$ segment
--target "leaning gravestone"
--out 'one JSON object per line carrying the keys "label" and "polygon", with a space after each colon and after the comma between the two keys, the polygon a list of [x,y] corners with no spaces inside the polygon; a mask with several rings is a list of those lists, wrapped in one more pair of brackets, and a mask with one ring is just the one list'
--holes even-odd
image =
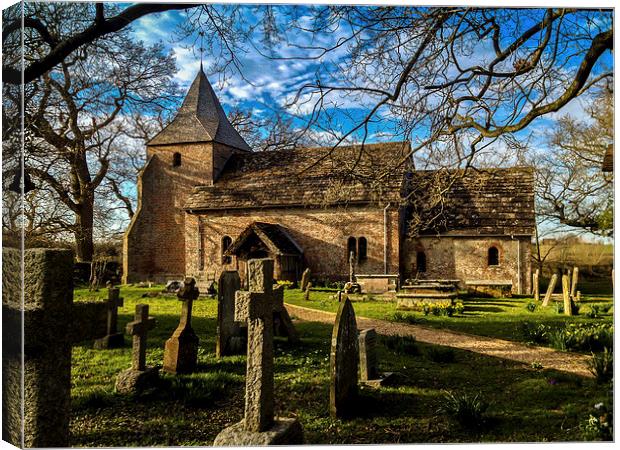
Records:
{"label": "leaning gravestone", "polygon": [[355,314],[351,301],[347,298],[340,304],[332,334],[330,358],[330,401],[329,405],[330,415],[334,418],[351,416],[354,411],[357,396],[358,364],[358,335]]}
{"label": "leaning gravestone", "polygon": [[147,389],[156,385],[159,378],[158,367],[146,367],[146,343],[148,330],[154,328],[156,322],[154,318],[148,316],[149,306],[145,304],[136,305],[134,321],[127,324],[126,328],[127,334],[133,335],[132,356],[132,367],[120,373],[117,378],[116,385],[116,390],[121,393],[138,394]]}
{"label": "leaning gravestone", "polygon": [[[99,338],[105,335],[105,313],[108,305],[101,302],[73,304],[73,253],[69,250],[47,249],[28,249],[23,254],[24,271],[23,286],[24,302],[22,307],[21,297],[22,285],[20,271],[22,253],[18,250],[3,248],[3,374],[3,439],[17,446],[34,447],[69,447],[71,347],[74,342]],[[21,340],[23,325],[25,340]]]}
{"label": "leaning gravestone", "polygon": [[540,299],[539,278],[539,269],[536,269],[535,273],[533,274],[532,287],[532,291],[535,303],[536,301],[537,303]]}
{"label": "leaning gravestone", "polygon": [[300,287],[302,291],[305,291],[310,280],[310,269],[306,268],[302,274]]}
{"label": "leaning gravestone", "polygon": [[163,370],[172,373],[181,373],[188,374],[195,371],[197,363],[197,357],[199,340],[191,326],[192,302],[197,299],[199,295],[199,291],[196,287],[196,279],[187,276],[184,281],[182,286],[177,293],[178,299],[183,302],[180,322],[173,334],[165,343]]}
{"label": "leaning gravestone", "polygon": [[108,290],[107,313],[107,333],[103,338],[97,339],[94,343],[94,349],[110,349],[123,347],[125,343],[123,333],[119,333],[117,329],[118,307],[123,307],[123,298],[120,297],[120,289],[116,287],[109,287]]}
{"label": "leaning gravestone", "polygon": [[557,274],[553,274],[553,275],[548,286],[548,288],[545,295],[544,300],[542,305],[544,306],[548,306],[555,288],[555,286],[557,282]]}
{"label": "leaning gravestone", "polygon": [[216,357],[220,357],[242,353],[245,349],[245,341],[242,334],[242,330],[239,323],[234,321],[235,293],[241,289],[241,282],[240,277],[237,271],[224,271],[220,276],[218,284],[218,300],[217,321],[216,344]]}
{"label": "leaning gravestone", "polygon": [[562,275],[562,288],[564,311],[564,315],[573,316],[572,305],[572,300],[570,294],[570,281],[568,275]]}
{"label": "leaning gravestone", "polygon": [[[290,316],[284,305],[284,297],[283,293],[278,293],[274,296],[275,300],[274,311],[274,333],[279,336],[286,336],[290,343],[299,343],[299,336]],[[276,290],[283,291],[283,286],[279,286]]]}
{"label": "leaning gravestone", "polygon": [[579,274],[579,269],[576,265],[573,269],[573,273],[571,283],[570,297],[574,300],[576,296],[578,282]]}
{"label": "leaning gravestone", "polygon": [[273,340],[273,314],[283,290],[273,291],[273,259],[256,259],[248,261],[248,291],[237,291],[235,302],[235,320],[248,322],[248,336],[245,411],[243,420],[221,431],[214,441],[214,446],[271,445],[286,445],[303,444],[303,430],[297,419],[274,418]]}

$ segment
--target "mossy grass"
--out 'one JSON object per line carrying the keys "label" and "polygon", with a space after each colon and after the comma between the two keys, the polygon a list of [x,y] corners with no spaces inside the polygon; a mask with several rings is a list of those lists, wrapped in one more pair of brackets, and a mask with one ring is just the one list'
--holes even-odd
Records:
{"label": "mossy grass", "polygon": [[[304,426],[306,442],[313,444],[427,443],[450,442],[505,442],[570,441],[583,439],[579,425],[586,419],[593,405],[606,399],[606,391],[592,379],[545,369],[536,370],[526,365],[454,349],[455,360],[449,364],[434,362],[426,356],[436,347],[418,342],[409,343],[420,351],[408,352],[409,345],[386,347],[381,338],[377,349],[380,371],[399,373],[398,385],[376,389],[361,387],[357,417],[346,421],[329,418],[329,360],[331,325],[318,323],[296,322],[302,341],[294,345],[281,338],[275,339],[276,414],[283,416],[296,416]],[[79,447],[172,446],[210,446],[219,431],[242,418],[245,386],[245,356],[214,358],[216,300],[201,298],[195,302],[192,324],[200,339],[199,370],[196,374],[177,376],[161,373],[162,387],[147,395],[135,398],[116,394],[114,390],[116,374],[130,366],[131,347],[112,350],[92,350],[92,342],[81,343],[73,348],[71,445]],[[173,297],[140,297],[144,292],[157,292],[162,286],[145,289],[121,286],[121,293],[126,303],[119,311],[120,330],[132,317],[136,303],[146,302],[159,325],[148,335],[147,364],[161,365],[164,343],[178,324],[181,303]],[[482,428],[456,427],[449,417],[436,414],[445,390],[471,395],[479,392],[490,405],[487,413],[493,420]],[[90,293],[86,290],[77,290],[76,299],[97,296],[104,299],[107,292]],[[356,306],[356,310],[373,305],[361,303]],[[531,319],[532,314],[519,307]]]}

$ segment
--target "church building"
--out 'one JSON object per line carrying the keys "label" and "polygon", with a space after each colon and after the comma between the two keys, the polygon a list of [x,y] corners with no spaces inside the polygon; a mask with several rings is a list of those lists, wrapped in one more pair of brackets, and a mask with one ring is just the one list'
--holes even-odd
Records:
{"label": "church building", "polygon": [[437,226],[422,228],[411,234],[412,217],[426,214],[421,202],[416,208],[416,187],[427,183],[433,172],[412,170],[409,142],[398,142],[319,148],[298,148],[290,150],[254,152],[230,123],[202,69],[192,84],[175,119],[146,144],[147,161],[138,178],[138,206],[124,237],[123,276],[127,283],[149,280],[159,282],[193,276],[201,283],[217,279],[223,270],[239,270],[243,280],[246,261],[251,258],[268,257],[275,259],[275,279],[298,281],[304,269],[310,268],[313,278],[348,281],[352,254],[356,274],[388,279],[454,279],[464,286],[468,283],[508,283],[514,293],[530,290],[531,240],[534,228],[533,171],[529,168],[517,168],[470,171],[451,178]]}

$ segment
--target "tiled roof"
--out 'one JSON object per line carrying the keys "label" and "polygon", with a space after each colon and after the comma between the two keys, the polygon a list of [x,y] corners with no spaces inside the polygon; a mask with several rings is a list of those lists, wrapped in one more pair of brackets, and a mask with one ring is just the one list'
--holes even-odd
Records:
{"label": "tiled roof", "polygon": [[[534,197],[534,170],[530,167],[515,167],[474,170],[476,169],[444,171],[415,171],[409,181],[413,194],[418,200],[413,202],[407,213],[407,225],[410,229],[413,223],[421,223],[418,233],[422,235],[442,233],[475,235],[496,234],[534,234],[535,220]],[[442,201],[431,208],[427,207],[429,198],[428,194],[434,190],[429,185],[434,185],[446,189]]]}
{"label": "tiled roof", "polygon": [[315,206],[392,201],[396,202],[400,200],[405,173],[409,168],[407,155],[410,148],[408,142],[392,142],[388,143],[336,147],[310,148],[299,148],[290,150],[241,153],[231,156],[219,178],[212,186],[197,186],[190,195],[185,206],[185,210],[210,210],[299,206]]}
{"label": "tiled roof", "polygon": [[161,145],[198,142],[209,142],[213,141],[239,149],[249,151],[249,146],[230,123],[214,91],[202,69],[201,69],[192,84],[175,118],[164,129],[148,142],[148,145]]}
{"label": "tiled roof", "polygon": [[255,236],[268,248],[270,252],[280,255],[301,255],[302,251],[298,245],[281,225],[261,222],[252,222],[231,245],[226,252],[227,255],[238,255],[243,252],[244,247],[251,244],[251,238]]}

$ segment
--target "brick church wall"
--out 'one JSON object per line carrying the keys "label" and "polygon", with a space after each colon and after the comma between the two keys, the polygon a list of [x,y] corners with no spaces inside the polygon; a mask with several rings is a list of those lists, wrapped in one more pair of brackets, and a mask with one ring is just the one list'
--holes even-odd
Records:
{"label": "brick church wall", "polygon": [[[147,156],[150,160],[140,176],[139,185],[141,192],[138,208],[130,224],[124,240],[124,282],[147,280],[159,282],[182,277],[185,272],[185,213],[182,209],[189,194],[195,185],[212,183],[213,178],[218,175],[233,150],[225,146],[213,143],[198,143],[155,146],[147,146]],[[177,166],[173,166],[173,156],[176,151],[181,154],[181,163]]]}
{"label": "brick church wall", "polygon": [[[357,267],[357,273],[384,274],[384,211],[381,207],[359,206],[349,206],[324,209],[289,208],[258,210],[216,211],[198,215],[188,214],[186,218],[186,250],[187,275],[205,279],[217,278],[222,270],[233,270],[238,268],[236,258],[228,265],[222,264],[222,251],[221,244],[223,236],[230,236],[234,241],[248,225],[255,221],[281,224],[304,252],[304,265],[311,268],[313,276],[344,280],[348,280],[349,268],[347,253],[347,241],[350,236],[358,238],[362,236],[367,239],[367,260]],[[398,273],[400,253],[400,212],[393,208],[388,210],[388,273]],[[203,236],[202,241],[204,268],[200,270],[200,251],[199,220],[202,221]]]}
{"label": "brick church wall", "polygon": [[[426,272],[419,274],[417,278],[430,279],[461,279],[461,287],[465,288],[465,281],[488,281],[499,282],[508,281],[512,282],[512,293],[518,293],[520,282],[522,294],[530,291],[531,285],[530,275],[531,267],[531,256],[530,237],[490,236],[486,237],[444,236],[423,237],[416,239],[406,239],[403,245],[403,273],[406,278],[415,276],[416,270],[416,256],[418,251],[424,251],[426,258]],[[494,245],[499,251],[499,265],[493,266],[488,265],[488,251]]]}

